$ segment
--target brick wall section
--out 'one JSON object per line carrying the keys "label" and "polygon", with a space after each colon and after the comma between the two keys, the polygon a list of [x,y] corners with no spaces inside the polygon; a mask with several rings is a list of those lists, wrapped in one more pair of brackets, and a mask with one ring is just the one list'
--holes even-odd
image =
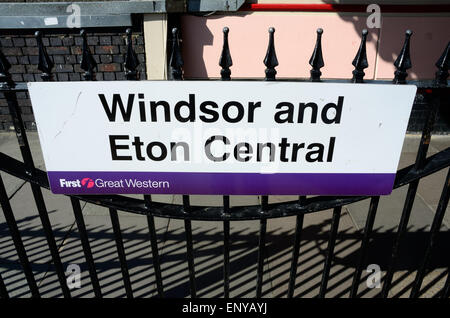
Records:
{"label": "brick wall section", "polygon": [[[125,33],[108,32],[89,33],[88,41],[91,51],[98,65],[96,76],[97,80],[125,80],[124,65],[124,58],[126,51]],[[53,60],[55,65],[53,69],[53,81],[80,81],[84,72],[80,67],[82,38],[76,34],[44,34],[43,42],[49,55]],[[40,76],[41,72],[37,70],[38,58],[38,49],[34,35],[4,35],[0,36],[1,49],[11,64],[10,74],[15,82],[25,82],[42,81]],[[18,93],[17,96],[26,128],[35,131],[36,127],[30,101],[27,93]],[[146,79],[144,37],[142,32],[133,32],[133,45],[138,57],[140,64],[138,68],[140,79]],[[4,96],[0,92],[0,131],[14,129]]]}

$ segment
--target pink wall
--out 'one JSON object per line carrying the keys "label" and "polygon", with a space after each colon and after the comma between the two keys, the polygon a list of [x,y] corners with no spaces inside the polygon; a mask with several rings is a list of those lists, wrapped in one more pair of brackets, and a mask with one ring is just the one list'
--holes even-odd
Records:
{"label": "pink wall", "polygon": [[[317,27],[323,28],[322,44],[325,66],[322,70],[323,78],[351,78],[353,68],[351,64],[359,46],[361,30],[366,27],[366,18],[362,16],[341,16],[333,14],[297,14],[268,13],[264,14],[217,15],[209,17],[198,17],[186,15],[182,18],[184,69],[186,78],[213,78],[221,76],[218,62],[222,46],[222,30],[225,25],[230,28],[229,39],[230,49],[233,60],[232,78],[264,77],[264,67],[263,61],[267,48],[269,27],[275,27],[275,46],[279,63],[277,70],[279,78],[309,77],[310,66],[308,62],[315,44]],[[394,68],[392,64],[400,50],[404,39],[404,31],[409,28],[414,31],[411,46],[411,53],[413,65],[409,78],[432,78],[436,69],[434,64],[450,38],[450,17],[384,17],[380,29],[369,29],[367,48],[369,67],[366,71],[366,79],[382,78],[390,80],[393,76]]]}

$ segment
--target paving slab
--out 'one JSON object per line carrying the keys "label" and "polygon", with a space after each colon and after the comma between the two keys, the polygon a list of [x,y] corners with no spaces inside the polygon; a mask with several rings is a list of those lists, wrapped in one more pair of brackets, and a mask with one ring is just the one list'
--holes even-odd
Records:
{"label": "paving slab", "polygon": [[[429,232],[431,223],[434,216],[433,210],[422,200],[420,196],[416,196],[408,225],[408,230],[400,244],[399,256],[395,264],[396,271],[393,282],[395,281],[389,296],[396,297],[408,293],[415,276],[415,271],[422,262],[429,239]],[[406,193],[407,186],[395,190],[390,196],[381,197],[374,226],[374,230],[368,252],[367,264],[376,264],[380,266],[382,277],[386,274],[386,270],[391,263],[391,252],[394,240],[396,235]],[[444,225],[436,241],[439,246],[435,247],[429,267],[431,277],[437,273],[447,270],[450,260],[450,256],[446,251],[446,244],[450,238],[449,228]],[[359,229],[363,229],[367,215],[370,200],[366,200],[346,206],[353,221]],[[376,289],[369,290],[364,282],[370,273],[363,272],[360,288],[361,297],[369,297],[380,291]],[[434,289],[440,288],[435,281]],[[430,295],[429,291],[426,295]]]}
{"label": "paving slab", "polygon": [[[414,270],[399,270],[394,273],[390,291],[389,292],[389,298],[409,298],[417,272]],[[419,296],[421,298],[434,298],[439,297],[441,291],[445,283],[448,272],[448,269],[434,269],[427,274],[424,278]],[[367,281],[369,273],[363,270],[361,281],[358,291],[358,297],[365,298],[373,298],[380,295],[384,277],[386,276],[386,271],[382,270],[380,274],[381,280],[381,284],[374,288],[367,288]]]}
{"label": "paving slab", "polygon": [[[0,132],[0,152],[4,153],[18,160],[23,161],[20,150],[18,142],[16,136],[14,132]],[[27,135],[34,162],[36,167],[40,169],[45,169],[45,167],[42,153],[37,132],[28,132]],[[8,195],[10,198],[16,191],[22,187],[25,182],[22,180],[3,172],[0,173]]]}
{"label": "paving slab", "polygon": [[[447,230],[450,229],[450,208],[447,206],[446,212],[444,216],[443,223],[443,229],[441,227],[441,230]],[[438,205],[432,205],[431,208],[434,212],[435,210],[436,212]]]}
{"label": "paving slab", "polygon": [[[26,252],[35,274],[35,278],[38,283],[47,275],[53,275],[56,277],[54,270],[48,272],[50,264],[52,260],[43,228],[31,190],[31,186],[27,183],[18,191],[10,201],[11,207],[13,211]],[[42,191],[53,233],[57,246],[60,246],[74,224],[74,219],[69,198],[65,196],[58,196],[54,195],[48,190],[42,188]],[[18,262],[18,257],[2,211],[0,214],[0,227],[6,240],[0,249],[0,271],[4,271],[14,270],[13,262]]]}
{"label": "paving slab", "polygon": [[277,196],[269,196],[269,198],[268,200],[269,204],[275,203],[279,203],[293,201],[297,201],[299,198],[299,196],[285,195],[281,195]]}
{"label": "paving slab", "polygon": [[[151,297],[156,295],[156,288],[147,222],[146,216],[118,212],[119,220],[131,283],[134,297]],[[91,248],[102,292],[105,298],[126,297],[116,246],[110,218],[106,208],[100,207],[96,210],[105,210],[104,214],[90,215],[83,212]],[[80,265],[82,281],[81,288],[72,289],[73,297],[93,297],[93,290],[80,239],[76,225],[61,247],[60,252],[64,268],[72,264]],[[48,297],[56,297],[61,296],[56,279],[45,278],[42,282],[42,288]],[[167,224],[169,219],[155,218],[155,224],[158,240],[162,243]]]}
{"label": "paving slab", "polygon": [[[374,227],[379,232],[385,232],[396,231],[399,223],[405,200],[408,187],[407,185],[392,191],[390,196],[382,196],[379,203],[375,220]],[[434,214],[431,208],[418,196],[416,196],[414,202],[408,227],[409,231],[429,230]],[[350,214],[350,215],[358,229],[363,229],[365,225],[368,213],[370,200],[366,199],[346,206]]]}
{"label": "paving slab", "polygon": [[[448,168],[439,171],[420,180],[418,188],[418,195],[430,208],[434,212],[435,212],[440,199],[445,182],[448,172]],[[450,212],[447,212],[444,217],[444,224],[446,224],[447,228],[450,228]],[[450,203],[447,206],[447,211],[450,211],[449,207]]]}
{"label": "paving slab", "polygon": [[3,263],[0,263],[0,273],[5,284],[10,298],[19,298],[17,297],[25,298],[29,298],[32,296],[27,283],[25,276],[23,272],[22,267],[17,261],[11,261],[7,266]]}
{"label": "paving slab", "polygon": [[[197,292],[199,297],[223,297],[224,293],[223,272],[223,226],[222,222],[193,221],[192,223],[194,246],[194,258],[196,277]],[[178,228],[179,226],[184,227],[184,223],[177,220],[171,220],[171,225]],[[178,250],[182,255],[185,250]],[[167,240],[165,250],[168,250]],[[187,284],[183,284],[183,290],[186,285]],[[170,232],[171,227],[168,228]]]}
{"label": "paving slab", "polygon": [[[215,195],[190,195],[190,202],[192,206],[223,206],[223,196]],[[260,204],[259,196],[230,196],[230,205],[231,207],[251,205],[255,205]],[[182,205],[183,203],[182,199],[182,195],[174,195],[172,203],[175,204]],[[154,200],[157,201],[157,199]]]}
{"label": "paving slab", "polygon": [[433,135],[430,142],[430,146],[438,150],[438,151],[442,151],[449,147],[450,147],[450,135]]}
{"label": "paving slab", "polygon": [[151,195],[152,200],[156,202],[167,203],[173,203],[174,201],[174,195]]}
{"label": "paving slab", "polygon": [[[410,295],[412,289],[412,285],[416,276],[417,271],[411,271],[401,270],[394,274],[390,292],[389,293],[389,298],[408,298]],[[427,275],[425,277],[422,286],[419,298],[432,298],[437,296],[444,287],[446,278],[448,273],[448,269],[437,269],[432,271]]]}
{"label": "paving slab", "polygon": [[26,184],[26,182],[9,174],[2,172],[0,172],[0,176],[2,180],[6,190],[7,196],[11,199],[14,194],[24,185]]}
{"label": "paving slab", "polygon": [[[18,160],[22,160],[20,149],[15,132],[0,132],[0,151]],[[36,166],[43,166],[44,162],[38,134],[37,132],[27,132],[27,136],[34,162]]]}
{"label": "paving slab", "polygon": [[[119,212],[119,218],[129,273],[134,297],[150,297],[156,295],[156,286],[155,282],[147,221],[146,217],[123,212]],[[118,297],[125,296],[123,285],[123,281],[111,224],[109,217],[97,216],[91,216],[87,215],[85,219],[88,229],[91,241],[94,257],[99,274],[100,283],[105,296],[108,297]],[[160,218],[155,218],[155,224],[158,240],[162,242],[167,228],[168,219]]]}
{"label": "paving slab", "polygon": [[[442,190],[448,170],[449,169],[443,169],[435,173],[421,179],[417,191],[418,196],[430,209],[434,211],[439,201]],[[416,159],[418,146],[419,146],[421,135],[408,135],[404,143],[399,165],[399,169],[414,164]],[[427,156],[430,156],[450,146],[450,136],[438,136],[432,136]],[[445,215],[444,222],[449,228],[450,222],[450,215]]]}
{"label": "paving slab", "polygon": [[[319,294],[320,284],[323,272],[326,252],[329,238],[329,231],[331,224],[332,210],[326,210],[305,215],[304,219],[294,294],[294,297],[315,297]],[[270,220],[268,227],[273,233],[272,240],[270,244],[268,262],[270,270],[270,276],[273,297],[286,297],[289,282],[292,257],[292,249],[294,241],[296,216]],[[354,264],[351,260],[359,246],[355,228],[346,210],[342,209],[333,262],[330,273],[330,277],[326,297],[347,297],[354,269]]]}
{"label": "paving slab", "polygon": [[[189,279],[186,246],[185,240],[184,221],[180,220],[170,219],[166,233],[160,249],[161,261],[161,267],[166,297],[190,297]],[[218,222],[197,222],[193,221],[192,226],[194,246],[194,264],[196,275],[197,294],[201,295],[209,292],[207,288],[218,283],[216,275],[217,270],[217,261],[211,259],[210,248],[214,250],[218,248],[220,240],[217,242]],[[214,286],[215,293],[220,293],[216,286]],[[211,247],[206,245],[212,244]],[[215,242],[213,238],[217,238]]]}
{"label": "paving slab", "polygon": [[[415,162],[421,139],[421,135],[406,135],[402,148],[398,169],[401,169],[407,166],[414,164]],[[434,147],[432,142],[431,142],[427,152],[427,157],[428,157],[440,151],[440,150]],[[449,139],[450,142],[450,136]]]}
{"label": "paving slab", "polygon": [[[242,221],[230,222],[230,239],[231,243],[230,252],[230,297],[241,298],[256,297],[257,268],[260,221]],[[264,263],[264,270],[262,292],[262,296],[267,298],[267,290],[270,286],[267,263]],[[271,235],[270,231],[267,231],[267,238]]]}
{"label": "paving slab", "polygon": [[[194,248],[194,261],[196,277],[197,295],[201,297],[223,297],[223,222],[192,221]],[[259,221],[241,221],[239,222],[230,222],[230,297],[255,297],[257,252],[258,240]],[[184,221],[171,219],[161,253],[162,269],[165,288],[168,297],[190,297],[189,281],[184,228]],[[268,281],[267,276],[264,281]]]}
{"label": "paving slab", "polygon": [[160,252],[161,268],[165,297],[189,297],[188,276],[188,272],[186,252],[185,238],[183,221],[170,219],[167,229],[164,235],[164,239],[159,246]]}
{"label": "paving slab", "polygon": [[404,139],[402,149],[402,153],[416,153],[418,149],[420,144],[421,136],[420,134],[407,134]]}

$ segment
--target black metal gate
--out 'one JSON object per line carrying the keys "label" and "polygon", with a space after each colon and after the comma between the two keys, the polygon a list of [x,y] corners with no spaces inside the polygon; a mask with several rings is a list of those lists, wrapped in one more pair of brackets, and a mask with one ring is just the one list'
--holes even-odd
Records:
{"label": "black metal gate", "polygon": [[[296,284],[298,264],[302,237],[304,214],[333,209],[320,286],[319,297],[325,298],[334,256],[342,207],[362,200],[371,200],[364,230],[360,238],[361,242],[349,293],[350,297],[357,297],[363,269],[367,266],[367,262],[376,214],[380,197],[333,197],[321,196],[309,197],[301,196],[295,201],[269,204],[268,196],[262,196],[260,205],[237,207],[230,206],[230,197],[223,195],[223,207],[194,206],[190,204],[190,196],[184,195],[182,205],[153,202],[150,195],[144,195],[143,200],[117,195],[99,195],[73,196],[70,199],[95,297],[102,297],[102,290],[91,249],[91,245],[82,212],[80,200],[108,208],[111,221],[125,289],[127,297],[133,297],[133,293],[118,215],[118,210],[145,215],[147,219],[157,293],[161,297],[165,296],[164,277],[161,268],[155,225],[155,217],[183,219],[184,227],[190,296],[197,297],[192,221],[201,220],[223,222],[223,297],[228,298],[230,294],[230,223],[245,220],[259,220],[259,235],[255,287],[257,297],[262,297],[262,292],[268,219],[292,216],[296,217],[294,240],[291,253],[289,281],[286,285],[287,297],[293,297]],[[409,185],[401,216],[390,252],[390,260],[379,296],[388,297],[402,244],[409,244],[404,239],[408,231],[408,224],[420,179],[448,167],[450,163],[450,147],[427,158],[427,153],[437,112],[442,103],[448,103],[449,92],[447,81],[450,56],[450,44],[448,44],[437,64],[436,80],[408,82],[416,85],[427,102],[427,114],[415,163],[397,172],[394,188]],[[19,161],[0,152],[0,170],[30,184],[54,267],[64,297],[72,297],[68,285],[41,188],[49,188],[46,173],[35,167],[19,107],[16,94],[27,91],[26,83],[14,83],[8,71],[11,66],[0,51],[0,91],[6,97],[23,160]],[[352,83],[406,84],[407,71],[411,66],[409,43],[412,32],[406,31],[406,38],[400,53],[394,64],[396,68],[394,81],[364,81],[364,69],[368,67],[365,44],[367,31],[363,30],[360,47],[353,62],[354,67]],[[420,297],[422,283],[428,269],[430,258],[436,243],[450,197],[450,173],[448,173],[430,230],[427,234],[426,250],[415,277],[410,297]],[[3,181],[0,176],[0,203],[32,297],[41,297]],[[172,80],[183,80],[183,65],[177,29],[173,29],[172,50],[170,60]],[[316,45],[309,63],[312,67],[310,82],[333,82],[321,79],[321,69],[324,65],[322,56],[321,41],[322,30],[318,28]],[[83,38],[81,63],[85,81],[95,80],[96,63],[87,44],[86,33],[83,29],[80,34]],[[274,46],[274,29],[270,27],[268,50],[264,60],[266,81],[273,81],[277,78],[275,68],[278,64]],[[42,43],[42,34],[37,31],[36,36],[39,48],[39,68],[43,81],[51,81],[53,64]],[[127,30],[128,42],[125,64],[127,80],[137,80],[138,74],[136,70],[139,63],[132,47],[131,30]],[[228,45],[228,28],[224,28],[224,42],[219,64],[221,68],[221,80],[230,80],[232,62]],[[438,297],[449,298],[450,278],[448,271],[444,288],[435,295]],[[0,297],[9,298],[8,289],[0,276]]]}

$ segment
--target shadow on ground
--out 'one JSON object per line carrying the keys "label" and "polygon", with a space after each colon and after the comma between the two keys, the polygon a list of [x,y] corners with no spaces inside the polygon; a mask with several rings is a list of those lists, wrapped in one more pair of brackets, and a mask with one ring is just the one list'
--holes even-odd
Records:
{"label": "shadow on ground", "polygon": [[[199,297],[223,297],[223,245],[222,224],[218,222],[193,222],[193,232],[197,289]],[[183,221],[157,219],[157,229],[165,297],[189,297],[189,282]],[[231,272],[230,297],[255,297],[256,267],[258,253],[258,221],[231,222]],[[144,217],[134,216],[123,222],[126,217],[121,218],[124,243],[134,296],[139,297],[156,297],[156,290],[149,236]],[[304,225],[296,283],[295,297],[316,297],[319,290],[329,232],[329,219],[320,223]],[[286,297],[294,236],[294,228],[278,227],[275,223],[273,227],[268,226],[263,291],[263,297]],[[88,232],[102,291],[105,297],[124,297],[125,293],[114,238],[108,219],[96,224],[87,217]],[[42,297],[61,297],[60,287],[53,268],[42,227],[30,216],[17,221]],[[348,228],[339,231],[326,297],[347,297],[357,261],[362,232]],[[423,257],[428,239],[428,232],[424,229],[407,233],[403,241],[392,290],[391,297],[403,297],[408,296],[415,273]],[[73,297],[92,297],[93,293],[83,253],[76,226],[62,226],[54,225],[54,234],[60,244],[60,253],[65,269],[70,264],[78,264],[82,271],[82,288],[72,290]],[[6,223],[0,223],[0,273],[12,297],[29,297],[29,291]],[[422,287],[422,295],[428,297],[438,297],[447,275],[450,256],[445,245],[450,239],[450,230],[439,233],[429,266],[429,274]],[[382,270],[389,266],[390,253],[396,229],[379,227],[374,230],[366,264],[378,264]],[[368,289],[365,283],[366,275],[364,271],[359,291],[359,297],[374,297],[380,289]]]}

